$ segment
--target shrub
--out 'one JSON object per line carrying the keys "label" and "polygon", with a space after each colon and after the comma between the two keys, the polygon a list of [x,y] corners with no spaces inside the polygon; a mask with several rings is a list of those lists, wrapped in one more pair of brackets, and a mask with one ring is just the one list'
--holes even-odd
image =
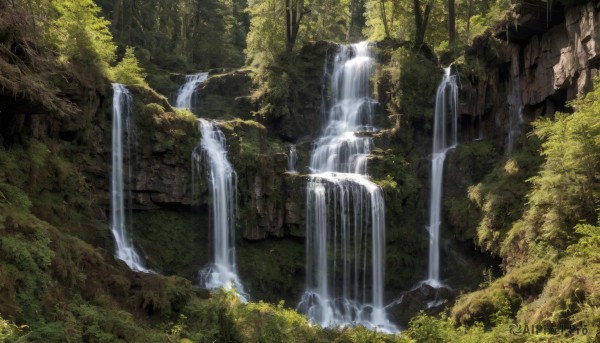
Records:
{"label": "shrub", "polygon": [[146,76],[143,70],[139,65],[139,63],[134,53],[134,47],[127,47],[124,55],[121,61],[115,66],[111,70],[111,77],[113,81],[127,85],[137,85],[142,86],[147,85],[145,81]]}

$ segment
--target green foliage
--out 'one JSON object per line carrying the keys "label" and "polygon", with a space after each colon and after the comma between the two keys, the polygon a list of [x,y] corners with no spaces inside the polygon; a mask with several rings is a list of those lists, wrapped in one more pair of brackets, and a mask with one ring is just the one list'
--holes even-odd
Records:
{"label": "green foliage", "polygon": [[169,105],[168,101],[153,90],[144,86],[131,86],[129,88],[133,96],[133,109],[135,124],[135,137],[139,148],[138,153],[148,157],[154,152],[167,152],[182,165],[190,165],[190,153],[199,141],[199,132],[197,128],[197,119],[189,110],[181,109],[175,109]]}
{"label": "green foliage", "polygon": [[27,194],[17,187],[4,183],[0,183],[0,202],[6,202],[14,206],[23,210],[29,210],[32,204]]}
{"label": "green foliage", "polygon": [[386,250],[386,270],[393,270],[393,273],[386,273],[387,287],[403,289],[410,287],[419,277],[414,271],[424,267],[422,259],[416,258],[425,246],[425,241],[420,240],[419,236],[414,234],[414,228],[420,225],[419,218],[410,214],[418,208],[418,195],[420,191],[420,185],[411,168],[411,164],[404,158],[399,146],[393,144],[392,149],[385,150],[381,149],[373,150],[368,162],[368,171],[374,182],[382,188],[386,207],[386,241],[388,245],[397,247],[401,245],[403,249],[395,248]]}
{"label": "green foliage", "polygon": [[[401,41],[409,40],[414,40],[416,32],[415,21],[413,11],[413,2],[394,0],[366,0],[365,7],[366,26],[364,30],[364,34],[368,39],[376,41],[386,38],[395,39]],[[444,1],[431,1],[432,7],[432,11],[430,14],[428,28],[426,32],[426,42],[434,46],[444,39],[447,39]],[[386,37],[384,21],[384,12],[387,19],[387,24],[390,37]],[[426,2],[424,0],[422,4],[423,8]]]}
{"label": "green foliage", "polygon": [[0,342],[4,343],[5,342],[12,342],[17,341],[18,337],[22,335],[24,330],[28,327],[25,325],[19,326],[12,322],[4,319],[0,316]]}
{"label": "green foliage", "polygon": [[64,60],[76,60],[80,62],[91,63],[97,65],[103,70],[107,70],[109,64],[114,61],[116,47],[112,41],[112,36],[109,30],[109,22],[100,16],[100,8],[91,0],[61,0],[52,2],[53,9],[57,14],[57,18],[53,21],[52,29],[48,29],[51,40],[55,43]]}
{"label": "green foliage", "polygon": [[[600,232],[597,226],[600,188],[596,178],[600,171],[599,159],[600,149],[600,125],[597,120],[597,111],[600,94],[597,79],[595,90],[571,103],[575,110],[573,114],[557,114],[554,119],[538,119],[533,125],[534,129],[529,138],[532,143],[506,161],[502,167],[497,167],[479,184],[469,189],[469,197],[484,213],[478,228],[478,241],[485,249],[503,257],[505,262],[505,275],[484,285],[483,289],[461,297],[452,310],[453,323],[470,325],[480,321],[492,326],[515,317],[521,322],[566,326],[576,323],[583,325],[598,322],[597,308],[600,304],[597,294],[597,281],[600,276],[599,260]],[[530,149],[536,146],[535,139],[542,140],[540,152],[543,162],[536,176],[530,175],[537,170],[538,158]],[[527,206],[522,208],[523,201],[528,199]],[[529,180],[529,191],[524,180]],[[597,335],[595,330],[590,337]]]}
{"label": "green foliage", "polygon": [[498,322],[492,327],[486,327],[481,323],[478,322],[469,327],[462,326],[458,327],[454,326],[451,319],[447,317],[443,314],[437,317],[429,316],[422,312],[411,320],[409,328],[405,332],[412,342],[437,342],[460,343],[499,342],[545,342],[548,340],[541,340],[539,336],[533,335],[520,335],[511,333],[511,323],[507,321],[502,321]]}
{"label": "green foliage", "polygon": [[39,323],[42,319],[40,308],[42,307],[43,295],[50,282],[48,272],[54,253],[49,247],[50,239],[47,224],[30,215],[27,208],[18,208],[8,205],[0,205],[0,233],[0,261],[0,286],[2,297],[6,302],[6,306],[12,307],[21,318],[27,319],[28,323]]}
{"label": "green foliage", "polygon": [[181,311],[192,297],[193,291],[191,282],[178,276],[174,276],[146,275],[143,279],[143,283],[140,290],[136,295],[136,303],[140,304],[141,309],[150,315],[154,315],[166,319],[172,317]]}
{"label": "green foliage", "polygon": [[418,122],[412,126],[422,126],[422,122],[431,122],[433,103],[433,95],[441,76],[441,70],[432,62],[422,55],[407,48],[402,48],[395,50],[392,54],[392,61],[388,67],[391,74],[392,88],[390,91],[391,96],[388,105],[388,112],[402,114],[401,121],[404,123],[414,121]]}
{"label": "green foliage", "polygon": [[517,245],[529,242],[519,250],[525,250],[519,258],[530,257],[545,259],[554,258],[560,255],[575,238],[573,229],[578,222],[597,223],[597,208],[599,207],[600,185],[597,181],[597,176],[600,172],[600,125],[597,119],[597,109],[600,98],[600,82],[596,80],[595,89],[584,97],[571,102],[576,111],[571,115],[557,114],[555,120],[541,119],[534,122],[534,135],[542,140],[541,155],[545,158],[539,174],[530,179],[533,188],[529,195],[529,205],[521,223],[511,228],[510,238],[504,242],[503,250],[507,253]]}
{"label": "green foliage", "polygon": [[[410,320],[408,335],[417,342],[450,342],[456,339],[456,333],[452,329],[452,325],[443,317],[440,319],[430,317],[421,312],[422,313]],[[454,335],[448,335],[448,333],[452,333]]]}
{"label": "green foliage", "polygon": [[[450,45],[447,21],[448,13],[447,2],[436,0],[434,1],[417,1],[423,12],[428,5],[431,9],[425,35],[425,43],[435,48],[436,53],[441,55],[447,52],[456,52],[456,47],[467,46],[473,42],[473,38],[482,34],[499,22],[507,23],[509,6],[516,1],[506,0],[485,1],[481,0],[455,0],[456,43]],[[414,41],[416,34],[414,7],[415,2],[396,0],[367,0],[365,4],[366,26],[364,30],[365,36],[372,40],[378,41],[387,38],[403,41]],[[390,37],[386,37],[386,25]]]}
{"label": "green foliage", "polygon": [[96,0],[112,23],[111,30],[119,47],[131,46],[136,48],[140,63],[149,75],[147,80],[152,87],[166,94],[176,90],[177,85],[169,80],[172,73],[192,73],[213,68],[230,67],[240,67],[243,62],[243,51],[245,47],[245,37],[248,30],[248,15],[244,12],[247,0],[149,0],[125,1]]}
{"label": "green foliage", "polygon": [[[252,67],[260,65],[266,66],[273,65],[286,51],[286,27],[285,2],[278,0],[249,0],[247,11],[250,16],[250,30],[247,37],[247,63]],[[300,28],[295,47],[299,47],[309,41],[324,40],[345,41],[349,19],[349,0],[311,0],[304,3],[304,15],[300,23]]]}
{"label": "green foliage", "polygon": [[250,25],[250,30],[247,37],[247,64],[256,68],[264,68],[275,63],[277,59],[285,50],[285,18],[283,14],[282,2],[277,0],[265,0],[263,1],[250,1],[248,9],[251,18]]}
{"label": "green foliage", "polygon": [[519,314],[519,318],[528,318],[537,322],[554,323],[565,325],[576,323],[594,327],[594,323],[598,323],[598,309],[600,305],[600,299],[597,294],[597,281],[600,277],[600,226],[588,224],[580,224],[575,227],[575,231],[580,238],[566,249],[566,256],[555,266],[550,278],[538,298],[526,307],[523,308]]}
{"label": "green foliage", "polygon": [[142,86],[146,84],[144,80],[145,76],[143,70],[139,65],[138,61],[134,53],[134,48],[130,47],[127,47],[124,55],[120,62],[115,66],[111,69],[112,79],[114,82],[121,83],[127,85],[138,85]]}
{"label": "green foliage", "polygon": [[[307,80],[301,75],[302,65],[306,57],[298,50],[310,41],[328,39],[344,40],[347,32],[348,18],[349,1],[341,0],[331,0],[291,1],[298,3],[303,3],[303,14],[298,26],[298,36],[292,44],[288,39],[285,2],[278,0],[254,0],[249,2],[248,11],[250,18],[250,30],[247,37],[246,62],[252,70],[252,76],[255,87],[252,98],[258,109],[252,115],[261,122],[280,122],[286,119],[298,117],[297,109],[301,101],[298,94],[303,85]],[[311,64],[309,68],[315,67]]]}
{"label": "green foliage", "polygon": [[208,217],[167,210],[154,210],[152,211],[134,211],[132,219],[134,240],[142,249],[149,258],[149,262],[153,269],[157,270],[166,275],[176,274],[194,280],[197,276],[197,271],[203,264],[209,262],[208,255],[207,235],[208,231]]}
{"label": "green foliage", "polygon": [[525,201],[527,193],[530,189],[529,184],[525,181],[533,176],[539,168],[540,158],[534,148],[538,145],[535,139],[530,138],[527,145],[520,151],[512,155],[510,159],[501,162],[488,173],[482,181],[468,188],[468,198],[481,212],[482,216],[476,229],[476,241],[480,247],[494,255],[500,255],[501,246],[514,222],[522,216],[524,209],[522,205]]}
{"label": "green foliage", "polygon": [[346,328],[342,329],[337,338],[330,340],[337,343],[365,342],[363,343],[397,343],[412,342],[406,335],[402,334],[391,335],[382,333],[375,330],[371,330],[361,326],[350,328]]}
{"label": "green foliage", "polygon": [[296,302],[303,289],[303,272],[305,265],[305,251],[303,243],[288,239],[281,239],[275,240],[271,239],[266,241],[248,242],[237,246],[237,266],[245,287],[252,295],[254,299],[275,303],[282,298],[291,303]]}
{"label": "green foliage", "polygon": [[258,303],[251,303],[241,308],[237,314],[240,318],[239,322],[241,329],[240,331],[247,341],[256,342],[271,342],[273,343],[282,341],[295,342],[307,342],[314,341],[317,331],[316,327],[311,327],[306,318],[293,310],[284,308],[282,302],[276,306],[266,303],[260,302]]}

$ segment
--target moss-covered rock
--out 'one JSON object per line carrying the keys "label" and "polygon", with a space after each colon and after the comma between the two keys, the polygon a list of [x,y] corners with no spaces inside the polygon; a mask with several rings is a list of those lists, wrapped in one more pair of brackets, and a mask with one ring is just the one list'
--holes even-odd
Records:
{"label": "moss-covered rock", "polygon": [[239,118],[247,120],[252,118],[252,113],[255,109],[250,97],[252,92],[252,81],[250,75],[250,70],[235,70],[228,73],[215,75],[211,76],[197,88],[197,93],[196,104],[192,111],[199,116],[205,118],[228,120]]}
{"label": "moss-covered rock", "polygon": [[246,290],[252,297],[253,302],[260,300],[272,303],[277,303],[283,299],[288,305],[294,307],[304,289],[305,250],[304,241],[288,237],[281,239],[271,239],[259,241],[247,241],[237,246],[237,261],[239,273]]}
{"label": "moss-covered rock", "polygon": [[292,179],[297,178],[302,179],[301,176],[286,173],[287,157],[287,145],[275,139],[267,140],[267,129],[261,124],[254,121],[237,120],[222,122],[221,128],[227,137],[229,158],[235,169],[238,176],[239,205],[238,224],[244,238],[253,240],[265,238],[269,236],[282,237],[292,231],[297,232],[300,225],[297,212],[300,208],[302,194],[298,189],[303,187]]}
{"label": "moss-covered rock", "polygon": [[533,299],[530,297],[539,294],[550,274],[552,268],[551,264],[544,262],[537,262],[513,270],[508,274],[496,280],[484,284],[485,288],[462,296],[452,308],[451,317],[454,323],[462,325],[471,325],[478,322],[490,325],[494,323],[494,319],[501,316],[510,317],[514,316],[522,304],[530,302]]}
{"label": "moss-covered rock", "polygon": [[132,161],[132,188],[135,205],[144,208],[154,208],[163,204],[188,205],[192,203],[191,184],[191,152],[199,142],[200,136],[195,116],[186,110],[172,108],[166,99],[150,89],[137,86],[131,88],[133,102],[134,136],[133,149],[134,157]]}

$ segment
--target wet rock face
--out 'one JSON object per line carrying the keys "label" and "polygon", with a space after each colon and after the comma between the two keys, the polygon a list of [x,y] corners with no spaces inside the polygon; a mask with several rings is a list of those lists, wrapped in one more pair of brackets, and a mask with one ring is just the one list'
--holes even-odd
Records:
{"label": "wet rock face", "polygon": [[187,205],[191,204],[191,195],[187,187],[190,180],[190,170],[189,166],[167,164],[164,159],[158,158],[147,158],[136,164],[136,168],[144,171],[136,174],[135,181],[133,187],[134,199],[136,207],[140,206],[146,209],[156,208],[165,204],[174,204]]}
{"label": "wet rock face", "polygon": [[286,173],[287,156],[281,151],[280,147],[267,141],[267,129],[257,122],[251,121],[234,120],[222,123],[221,128],[227,138],[229,159],[233,165],[238,176],[238,226],[242,233],[242,237],[249,240],[260,240],[268,237],[303,236],[304,232],[303,220],[304,214],[304,191],[306,182],[303,176]]}
{"label": "wet rock face", "polygon": [[[134,209],[156,209],[163,206],[187,207],[192,204],[191,183],[191,152],[198,143],[200,137],[195,118],[189,114],[185,115],[178,114],[169,104],[166,99],[149,89],[140,87],[129,87],[132,95],[132,113],[133,125],[131,153],[132,154],[130,188]],[[110,164],[110,153],[111,131],[108,127],[105,140],[108,145],[106,151],[108,164]]]}

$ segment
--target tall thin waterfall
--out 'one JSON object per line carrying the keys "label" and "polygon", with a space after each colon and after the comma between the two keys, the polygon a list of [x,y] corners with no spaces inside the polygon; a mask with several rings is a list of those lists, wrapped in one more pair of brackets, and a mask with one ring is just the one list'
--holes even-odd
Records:
{"label": "tall thin waterfall", "polygon": [[445,71],[444,76],[437,90],[434,117],[433,147],[432,156],[430,206],[430,213],[428,229],[429,233],[429,259],[428,278],[427,283],[434,287],[441,286],[439,269],[440,255],[439,247],[440,239],[440,227],[442,220],[442,205],[443,175],[445,159],[448,151],[457,145],[458,119],[458,95],[457,76],[451,74],[451,70],[449,66]]}
{"label": "tall thin waterfall", "polygon": [[387,320],[383,296],[384,286],[385,206],[381,189],[366,176],[367,158],[372,148],[372,139],[366,135],[356,135],[357,132],[374,132],[372,122],[374,101],[371,97],[369,81],[372,74],[374,62],[367,42],[342,47],[335,58],[334,69],[331,79],[332,103],[327,124],[312,153],[310,165],[311,174],[307,189],[307,287],[299,305],[312,321],[324,326],[362,325],[387,331],[397,331],[396,327]]}
{"label": "tall thin waterfall", "polygon": [[213,263],[200,271],[200,282],[202,286],[210,289],[223,287],[227,289],[235,288],[239,295],[244,295],[244,290],[236,271],[235,256],[235,227],[237,176],[227,157],[226,141],[224,136],[215,123],[199,118],[199,128],[201,135],[201,142],[194,150],[192,154],[194,165],[194,173],[206,172],[211,200],[211,221],[214,246]]}
{"label": "tall thin waterfall", "polygon": [[187,75],[185,79],[185,83],[180,87],[176,101],[176,107],[180,108],[184,108],[191,109],[193,105],[193,101],[195,92],[198,85],[207,80],[209,74],[206,72],[195,74]]}
{"label": "tall thin waterfall", "polygon": [[134,271],[151,272],[144,265],[142,260],[136,251],[132,243],[130,235],[127,229],[126,221],[124,181],[124,159],[129,160],[129,150],[131,130],[131,95],[125,86],[117,83],[113,83],[113,105],[112,112],[113,116],[112,135],[111,191],[111,229],[116,241],[116,257],[122,260]]}
{"label": "tall thin waterfall", "polygon": [[296,171],[297,157],[296,147],[293,143],[289,145],[289,149],[288,164],[287,171],[291,173],[298,173],[297,169]]}

